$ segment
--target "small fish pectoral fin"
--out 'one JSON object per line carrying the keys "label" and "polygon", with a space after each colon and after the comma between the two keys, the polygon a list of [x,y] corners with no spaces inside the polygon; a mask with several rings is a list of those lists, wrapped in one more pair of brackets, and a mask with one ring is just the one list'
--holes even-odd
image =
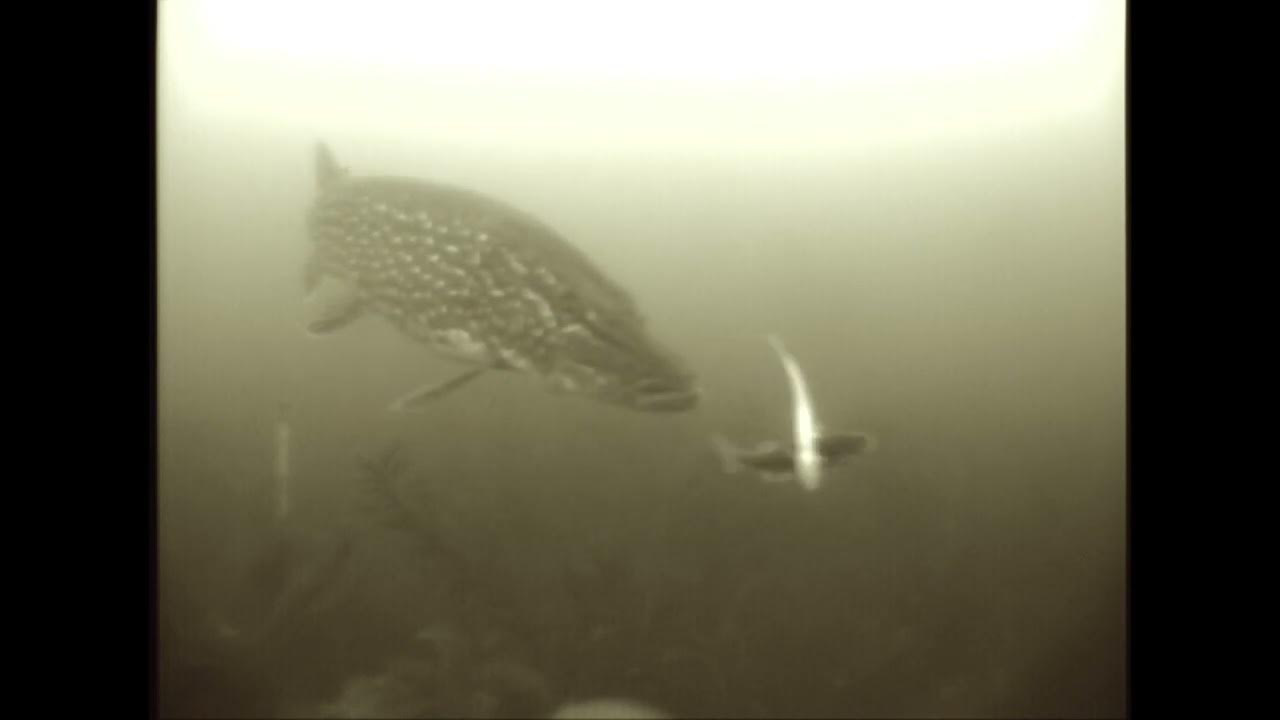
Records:
{"label": "small fish pectoral fin", "polygon": [[450,393],[475,379],[490,369],[486,367],[479,367],[465,372],[441,382],[434,383],[417,388],[404,396],[392,402],[389,409],[396,412],[412,411],[420,409],[435,400]]}

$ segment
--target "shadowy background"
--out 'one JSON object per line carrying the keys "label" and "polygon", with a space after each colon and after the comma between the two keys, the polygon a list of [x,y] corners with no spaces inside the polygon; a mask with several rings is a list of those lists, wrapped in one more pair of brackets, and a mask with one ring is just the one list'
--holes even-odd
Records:
{"label": "shadowy background", "polygon": [[[570,152],[562,144],[456,145],[424,133],[373,133],[316,118],[312,129],[211,113],[187,99],[199,92],[162,67],[159,88],[159,633],[161,714],[168,716],[535,716],[572,697],[635,696],[680,716],[1115,716],[1125,713],[1124,165],[1120,88],[1096,107],[1012,132],[814,154]],[[476,189],[528,210],[557,229],[635,296],[656,335],[699,372],[706,398],[693,413],[649,416],[545,392],[532,377],[501,374],[481,379],[416,415],[387,414],[389,401],[456,368],[372,318],[318,341],[303,333],[304,214],[313,193],[311,146],[323,138],[355,173],[425,177]],[[707,437],[717,431],[744,443],[789,435],[787,382],[763,335],[779,332],[806,371],[826,427],[877,433],[880,450],[831,473],[818,494],[721,474]],[[291,406],[295,510],[285,524],[272,518],[273,431],[283,402]]]}

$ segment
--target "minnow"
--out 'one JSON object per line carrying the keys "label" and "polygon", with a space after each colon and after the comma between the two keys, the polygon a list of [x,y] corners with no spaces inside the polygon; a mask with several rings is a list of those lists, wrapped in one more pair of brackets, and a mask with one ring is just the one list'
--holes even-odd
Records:
{"label": "minnow", "polygon": [[721,461],[724,472],[732,474],[747,468],[754,470],[766,481],[779,482],[795,478],[803,488],[812,492],[821,486],[823,469],[843,462],[852,457],[872,452],[878,443],[873,435],[859,432],[825,432],[819,422],[804,374],[797,361],[785,348],[780,338],[770,334],[768,341],[780,358],[788,377],[792,401],[792,441],[789,445],[775,441],[765,441],[750,449],[739,448],[722,435],[713,435],[712,444]]}
{"label": "minnow", "polygon": [[[721,434],[712,435],[712,443],[721,461],[723,471],[728,474],[734,474],[746,469],[754,470],[767,482],[785,482],[797,477],[796,464],[796,454],[791,446],[775,441],[764,441],[749,449],[738,447]],[[866,454],[877,448],[875,436],[863,433],[836,433],[817,438],[815,445],[821,467],[825,468],[840,464],[855,456]],[[805,486],[809,490],[817,487]]]}

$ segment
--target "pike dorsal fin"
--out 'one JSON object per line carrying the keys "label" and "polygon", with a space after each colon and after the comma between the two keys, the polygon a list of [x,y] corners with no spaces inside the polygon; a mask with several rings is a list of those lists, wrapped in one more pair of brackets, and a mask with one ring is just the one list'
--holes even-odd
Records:
{"label": "pike dorsal fin", "polygon": [[315,168],[317,189],[324,190],[330,185],[345,178],[348,174],[348,170],[344,167],[339,165],[326,143],[320,142],[316,145],[315,158]]}

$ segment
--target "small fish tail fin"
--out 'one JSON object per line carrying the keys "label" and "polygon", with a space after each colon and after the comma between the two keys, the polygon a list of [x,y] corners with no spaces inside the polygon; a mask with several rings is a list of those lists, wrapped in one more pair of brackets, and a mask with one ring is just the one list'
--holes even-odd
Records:
{"label": "small fish tail fin", "polygon": [[865,439],[865,444],[859,454],[865,455],[875,452],[879,447],[879,438],[877,435],[870,433],[861,433]]}
{"label": "small fish tail fin", "polygon": [[323,190],[329,185],[345,177],[347,173],[347,169],[339,165],[327,144],[322,141],[317,143],[315,153],[315,168],[317,188]]}
{"label": "small fish tail fin", "polygon": [[721,463],[723,472],[727,474],[735,474],[743,470],[744,466],[739,457],[738,450],[724,435],[717,433],[711,436],[711,442]]}

